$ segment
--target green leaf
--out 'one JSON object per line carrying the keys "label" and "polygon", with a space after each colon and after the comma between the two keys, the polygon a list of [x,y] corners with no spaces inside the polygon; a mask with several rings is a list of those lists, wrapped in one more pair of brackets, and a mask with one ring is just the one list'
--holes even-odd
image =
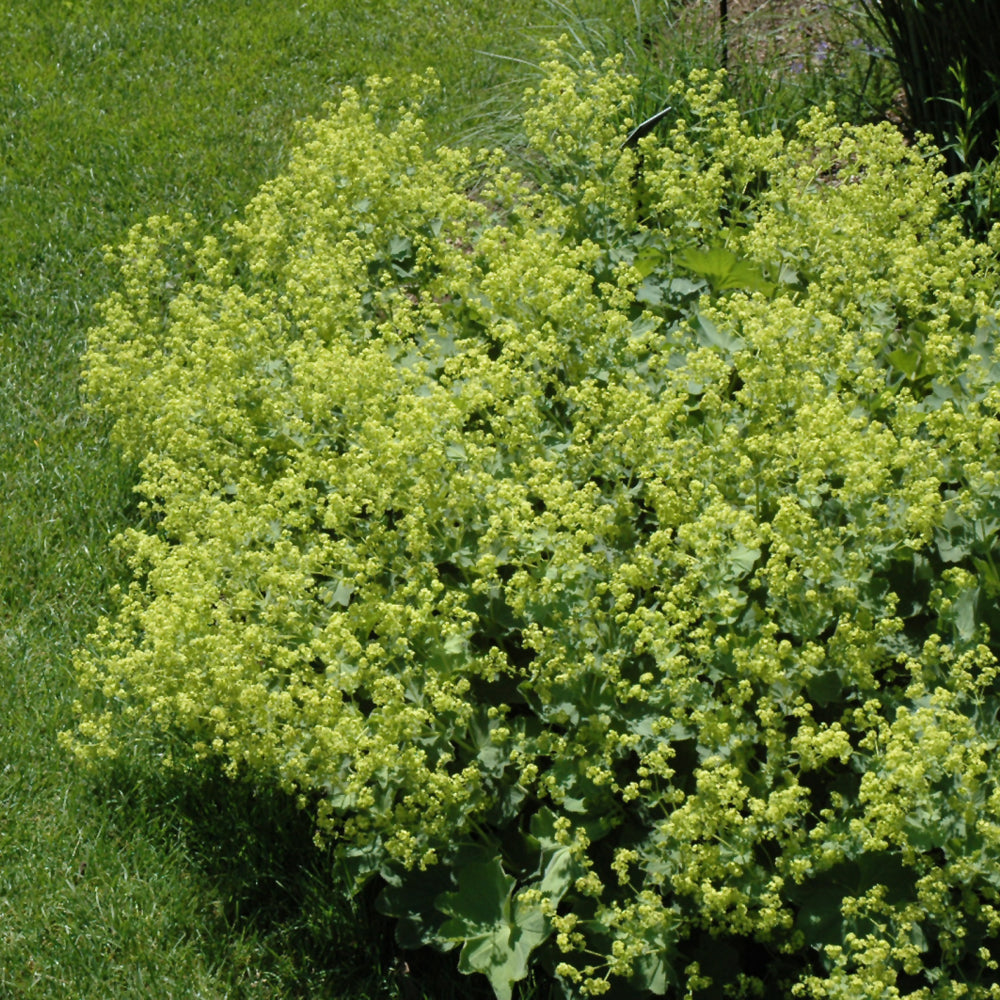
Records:
{"label": "green leaf", "polygon": [[677,261],[681,266],[692,271],[708,280],[714,291],[736,290],[757,291],[769,296],[775,290],[775,284],[767,279],[760,268],[748,261],[739,259],[732,251],[720,246],[706,250],[687,250],[678,256]]}
{"label": "green leaf", "polygon": [[988,598],[995,599],[1000,593],[1000,577],[995,564],[991,558],[983,559],[974,557],[973,562],[980,576],[983,586],[983,591]]}
{"label": "green leaf", "polygon": [[642,338],[657,329],[659,322],[655,317],[644,315],[639,317],[632,322],[632,326],[631,337],[637,339]]}
{"label": "green leaf", "polygon": [[938,553],[943,561],[949,563],[958,562],[970,555],[975,541],[975,527],[973,521],[956,513],[952,510],[947,510],[935,535],[935,542]]}
{"label": "green leaf", "polygon": [[469,639],[467,635],[457,634],[452,634],[447,638],[443,644],[444,651],[450,655],[463,655],[468,651],[469,645]]}
{"label": "green leaf", "polygon": [[440,927],[439,938],[463,944],[458,967],[465,973],[479,972],[487,976],[499,1000],[510,1000],[514,984],[527,976],[529,954],[548,936],[549,928],[538,904],[526,904],[519,900],[512,900],[515,880],[504,872],[499,857],[489,861],[471,863],[458,871],[458,892],[440,894],[435,903],[436,907],[451,918]]}
{"label": "green leaf", "polygon": [[889,353],[888,358],[893,367],[910,379],[915,377],[920,366],[921,357],[920,352],[915,350],[905,351],[900,348]]}
{"label": "green leaf", "polygon": [[320,596],[326,606],[331,607],[336,604],[347,608],[355,591],[354,585],[343,582],[328,581],[321,584],[317,589]]}
{"label": "green leaf", "polygon": [[438,934],[440,914],[433,904],[448,883],[448,872],[443,869],[434,869],[427,872],[408,873],[398,884],[387,884],[375,900],[375,907],[378,912],[396,920],[395,937],[400,947],[411,949],[434,945],[445,949],[454,948],[454,943],[441,941]]}
{"label": "green leaf", "polygon": [[649,306],[660,306],[663,302],[663,291],[661,286],[657,281],[646,278],[641,284],[637,290],[635,295],[636,301]]}
{"label": "green leaf", "polygon": [[681,266],[698,274],[709,280],[713,287],[727,278],[737,261],[736,255],[723,247],[717,247],[706,250],[690,249],[678,255],[677,261]]}
{"label": "green leaf", "polygon": [[753,292],[759,292],[765,295],[771,295],[775,289],[775,284],[767,279],[759,268],[747,261],[741,260],[735,263],[729,274],[719,286],[719,290],[743,290]]}
{"label": "green leaf", "polygon": [[671,987],[677,985],[678,980],[672,960],[676,956],[675,923],[671,922],[648,930],[644,934],[647,944],[647,950],[635,960],[633,975],[629,981],[637,988],[654,996],[662,996],[667,995]]}
{"label": "green leaf", "polygon": [[834,702],[842,696],[843,686],[840,676],[834,669],[822,673],[808,681],[806,687],[809,696],[818,705],[825,706]]}
{"label": "green leaf", "polygon": [[729,352],[735,352],[744,346],[743,341],[719,329],[715,324],[700,313],[696,313],[692,319],[692,323],[699,342],[705,346],[710,346]]}
{"label": "green leaf", "polygon": [[656,247],[648,246],[643,246],[636,255],[632,265],[638,272],[643,279],[647,278],[663,260],[663,252]]}
{"label": "green leaf", "polygon": [[738,577],[742,577],[750,573],[760,555],[760,547],[751,548],[739,543],[730,550],[727,560],[730,569],[734,571]]}
{"label": "green leaf", "polygon": [[390,256],[394,259],[405,259],[412,251],[412,242],[410,238],[406,236],[394,236],[390,238],[389,247]]}
{"label": "green leaf", "polygon": [[569,848],[560,846],[552,855],[546,867],[541,881],[538,887],[544,896],[555,902],[561,900],[571,884],[583,874],[582,867],[579,862],[575,860]]}
{"label": "green leaf", "polygon": [[965,588],[955,601],[952,607],[952,612],[954,616],[954,625],[959,638],[964,642],[969,642],[973,638],[976,628],[976,608],[980,593],[980,587]]}
{"label": "green leaf", "polygon": [[796,928],[804,933],[805,939],[815,945],[841,943],[843,919],[841,905],[847,890],[845,886],[834,881],[822,878],[809,885],[809,890],[799,907],[796,919]]}

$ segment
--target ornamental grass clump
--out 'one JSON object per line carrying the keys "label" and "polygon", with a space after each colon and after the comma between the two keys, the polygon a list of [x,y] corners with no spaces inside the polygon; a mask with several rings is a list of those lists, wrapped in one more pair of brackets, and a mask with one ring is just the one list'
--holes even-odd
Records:
{"label": "ornamental grass clump", "polygon": [[611,65],[571,67],[554,57],[524,118],[531,180],[494,155],[428,146],[416,115],[352,91],[305,131],[299,152],[221,239],[192,243],[184,223],[151,218],[115,253],[122,279],[90,337],[85,387],[92,405],[115,415],[114,441],[141,468],[142,523],[121,536],[135,579],[77,658],[83,694],[74,748],[87,761],[149,745],[177,770],[200,759],[298,798],[341,863],[346,891],[377,887],[402,944],[456,950],[460,970],[487,975],[499,999],[546,975],[568,996],[994,997],[1000,994],[1000,819],[997,629],[1000,460],[995,253],[963,237],[933,150],[905,144],[890,126],[845,127],[818,110],[790,138],[753,134],[707,73],[675,86],[662,132],[623,149],[634,82]]}
{"label": "ornamental grass clump", "polygon": [[995,41],[1000,31],[1000,8],[990,0],[862,0],[862,7],[890,47],[901,78],[913,127],[933,135],[946,151],[952,170],[973,169],[979,162],[995,160],[1000,150],[1000,57]]}

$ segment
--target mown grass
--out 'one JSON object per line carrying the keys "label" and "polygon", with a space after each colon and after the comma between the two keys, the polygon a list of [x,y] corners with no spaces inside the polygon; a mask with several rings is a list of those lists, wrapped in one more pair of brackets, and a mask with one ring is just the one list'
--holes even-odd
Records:
{"label": "mown grass", "polygon": [[677,4],[621,5],[610,0],[415,3],[396,0],[362,6],[337,0],[292,4],[269,0],[33,0],[0,12],[0,350],[0,996],[29,1000],[159,998],[474,996],[474,983],[455,983],[429,957],[396,955],[385,926],[364,900],[351,905],[329,894],[329,874],[303,820],[289,805],[203,775],[176,785],[135,761],[96,785],[74,770],[57,746],[57,734],[72,724],[72,651],[112,603],[112,587],[126,575],[108,540],[135,517],[131,491],[134,475],[107,445],[104,426],[79,406],[79,357],[96,304],[113,286],[100,249],[150,214],[192,212],[208,230],[221,227],[287,159],[296,120],[319,113],[340,88],[374,73],[400,78],[433,65],[442,81],[441,98],[429,111],[433,137],[499,139],[508,136],[516,92],[536,55],[537,40],[570,29],[581,43],[628,51],[633,65],[649,75],[648,104],[654,111],[668,77],[712,56],[711,38],[685,42],[674,31]]}

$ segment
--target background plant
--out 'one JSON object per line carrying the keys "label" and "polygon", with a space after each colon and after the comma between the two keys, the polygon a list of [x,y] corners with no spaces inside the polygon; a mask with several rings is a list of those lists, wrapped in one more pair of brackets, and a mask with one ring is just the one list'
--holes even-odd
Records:
{"label": "background plant", "polygon": [[1000,13],[995,5],[981,0],[958,0],[952,3],[936,0],[865,0],[865,6],[891,48],[907,97],[908,111],[913,127],[932,135],[946,153],[951,170],[969,169],[981,162],[995,159],[1000,126],[1000,58],[992,41],[1000,31]]}
{"label": "background plant", "polygon": [[[899,82],[891,61],[885,58],[874,26],[857,3],[826,3],[786,4],[729,4],[726,25],[726,96],[735,100],[756,130],[789,129],[814,106],[834,102],[839,118],[859,123],[884,118]],[[696,69],[721,66],[720,4],[695,0],[635,0],[615,19],[589,15],[579,3],[549,0],[556,17],[570,35],[575,50],[606,56],[620,52],[637,80],[635,118],[644,119],[662,108],[671,85]]]}
{"label": "background plant", "polygon": [[990,995],[998,931],[996,801],[995,529],[996,277],[989,248],[963,238],[931,151],[906,145],[890,126],[847,127],[816,111],[790,136],[755,133],[705,72],[669,92],[679,116],[664,135],[622,150],[636,84],[613,67],[550,61],[524,122],[530,161],[544,163],[552,183],[529,182],[497,154],[431,147],[415,112],[349,91],[328,119],[309,125],[300,151],[219,240],[192,241],[186,223],[153,217],[115,255],[122,276],[87,351],[87,392],[116,418],[114,439],[141,468],[146,523],[122,537],[135,578],[77,660],[87,700],[74,746],[91,761],[148,743],[175,770],[215,763],[229,773],[298,797],[335,853],[348,888],[381,887],[381,908],[400,921],[401,942],[457,951],[461,970],[485,974],[498,997],[509,997],[531,970],[545,970],[569,995],[683,992],[693,995]]}

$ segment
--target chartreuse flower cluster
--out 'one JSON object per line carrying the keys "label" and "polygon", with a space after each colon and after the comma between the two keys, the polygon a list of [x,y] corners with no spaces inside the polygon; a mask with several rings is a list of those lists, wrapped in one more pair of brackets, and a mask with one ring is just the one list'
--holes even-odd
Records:
{"label": "chartreuse flower cluster", "polygon": [[503,155],[429,148],[417,117],[351,91],[306,133],[287,171],[264,188],[223,238],[190,245],[186,224],[151,218],[116,253],[122,280],[90,338],[85,385],[92,405],[115,414],[115,442],[141,466],[142,525],[122,536],[135,580],[77,658],[84,698],[74,748],[93,761],[149,740],[178,768],[198,757],[298,796],[344,864],[351,891],[374,879],[405,940],[459,950],[462,970],[486,974],[502,999],[532,970],[546,970],[572,996],[988,998],[1000,995],[1000,812],[997,529],[1000,524],[995,258],[951,221],[933,151],[905,145],[888,127],[844,127],[819,110],[791,138],[752,135],[706,74],[677,87],[662,134],[622,149],[633,83],[613,66],[572,68],[555,58],[526,118],[530,180]]}

